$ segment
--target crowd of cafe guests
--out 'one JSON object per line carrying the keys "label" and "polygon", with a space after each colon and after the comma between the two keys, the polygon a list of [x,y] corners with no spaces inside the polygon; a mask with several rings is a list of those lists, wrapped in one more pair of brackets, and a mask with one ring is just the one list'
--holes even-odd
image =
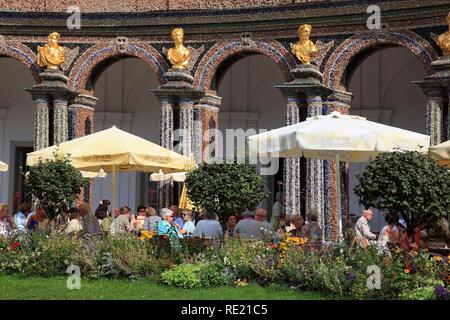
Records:
{"label": "crowd of cafe guests", "polygon": [[144,230],[160,235],[182,238],[190,237],[206,239],[219,239],[231,237],[270,241],[283,238],[287,234],[307,238],[314,241],[322,241],[322,231],[318,223],[318,211],[313,209],[308,211],[306,223],[302,215],[297,214],[288,218],[281,212],[276,212],[276,202],[274,208],[274,214],[268,219],[266,209],[260,208],[250,211],[228,215],[221,224],[217,213],[202,210],[195,212],[172,205],[168,208],[163,208],[158,212],[154,207],[139,206],[135,213],[127,206],[111,210],[109,200],[102,200],[94,212],[88,203],[82,202],[70,208],[62,208],[56,218],[49,220],[44,208],[37,204],[33,211],[28,203],[20,204],[16,213],[11,215],[8,210],[8,205],[0,202],[0,237],[7,237],[16,232],[32,232],[36,230],[48,230],[53,229],[65,234],[76,237],[129,234],[135,234],[140,235]]}
{"label": "crowd of cafe guests", "polygon": [[[88,203],[82,202],[70,208],[62,208],[56,218],[49,220],[43,206],[37,205],[32,211],[29,204],[25,203],[20,204],[17,211],[13,216],[9,213],[7,204],[0,202],[0,237],[7,237],[16,232],[30,232],[41,229],[54,229],[71,236],[76,237],[129,234],[140,234],[145,231],[180,239],[188,237],[207,239],[219,239],[231,237],[278,242],[288,234],[317,242],[323,242],[323,232],[318,222],[319,215],[317,210],[313,209],[308,210],[306,214],[306,222],[302,214],[296,214],[286,217],[281,202],[281,198],[278,194],[276,201],[272,209],[272,215],[268,219],[266,209],[260,208],[250,211],[228,215],[221,224],[217,213],[202,210],[195,212],[172,205],[168,208],[163,208],[158,212],[154,207],[139,206],[134,214],[127,205],[110,211],[110,201],[102,200],[94,212]],[[399,232],[405,224],[400,220],[398,215],[390,214],[385,215],[386,224],[381,231],[378,236],[370,231],[369,223],[373,215],[372,210],[365,210],[354,226],[354,241],[358,246],[366,248],[370,245],[376,245],[381,252],[388,251],[389,246],[402,241]]]}

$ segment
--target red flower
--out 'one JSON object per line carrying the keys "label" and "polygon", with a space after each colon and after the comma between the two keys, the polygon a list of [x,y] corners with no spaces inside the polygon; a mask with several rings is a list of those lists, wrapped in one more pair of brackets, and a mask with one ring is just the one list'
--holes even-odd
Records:
{"label": "red flower", "polygon": [[244,278],[243,281],[244,283],[248,283],[248,279],[246,278]]}
{"label": "red flower", "polygon": [[16,241],[12,242],[10,245],[10,249],[14,251],[20,246],[20,242]]}

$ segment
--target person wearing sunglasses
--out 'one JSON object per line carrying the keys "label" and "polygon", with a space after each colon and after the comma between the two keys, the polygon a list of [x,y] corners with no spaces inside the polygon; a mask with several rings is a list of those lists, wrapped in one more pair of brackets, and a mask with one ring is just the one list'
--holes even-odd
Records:
{"label": "person wearing sunglasses", "polygon": [[160,235],[168,235],[171,240],[178,238],[183,238],[183,236],[175,225],[174,220],[173,211],[167,208],[162,208],[160,214],[162,220],[158,223],[157,228],[157,234]]}
{"label": "person wearing sunglasses", "polygon": [[137,216],[134,222],[134,229],[136,230],[140,230],[143,228],[145,219],[146,217],[146,207],[142,205],[137,208]]}
{"label": "person wearing sunglasses", "polygon": [[183,228],[179,231],[185,236],[183,237],[190,237],[193,235],[195,228],[195,226],[193,222],[192,221],[192,213],[191,211],[186,209],[182,209],[181,212],[182,217],[184,222]]}

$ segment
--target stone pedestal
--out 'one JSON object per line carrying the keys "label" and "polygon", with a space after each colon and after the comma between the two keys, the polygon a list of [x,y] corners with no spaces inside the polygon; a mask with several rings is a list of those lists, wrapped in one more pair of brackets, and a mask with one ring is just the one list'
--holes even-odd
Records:
{"label": "stone pedestal", "polygon": [[421,87],[427,97],[426,108],[426,126],[427,134],[430,135],[431,145],[435,145],[447,140],[450,139],[450,133],[448,117],[449,113],[450,79],[450,58],[441,58],[431,63],[434,73],[426,77],[421,81],[415,81],[413,82]]}
{"label": "stone pedestal", "polygon": [[76,95],[76,92],[71,91],[67,86],[68,79],[61,70],[46,70],[40,74],[42,82],[33,86],[31,89],[26,89],[31,94],[35,104],[35,137],[34,146],[35,150],[43,148],[66,141],[69,135],[68,124],[68,105]]}
{"label": "stone pedestal", "polygon": [[[302,211],[304,214],[308,209],[315,208],[319,211],[319,222],[324,231],[328,222],[325,219],[324,196],[324,187],[323,160],[315,159],[311,159],[301,160],[306,162],[306,172],[301,172],[301,168],[304,167],[299,161],[300,159],[287,159],[285,163],[285,169],[284,176],[285,186],[284,201],[286,208],[286,213],[289,215]],[[322,114],[323,104],[323,100],[331,94],[332,90],[322,84],[322,75],[316,65],[300,65],[291,71],[294,79],[293,81],[275,87],[281,90],[286,99],[287,103],[286,125],[288,125],[302,121],[309,117]],[[304,194],[306,198],[306,208],[300,208],[300,202],[301,188],[305,189]],[[303,181],[301,185],[297,181]]]}

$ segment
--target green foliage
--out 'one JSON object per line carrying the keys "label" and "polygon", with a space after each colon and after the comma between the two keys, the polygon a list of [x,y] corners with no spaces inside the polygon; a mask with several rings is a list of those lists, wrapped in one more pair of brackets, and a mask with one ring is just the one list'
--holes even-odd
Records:
{"label": "green foliage", "polygon": [[268,197],[269,193],[261,177],[257,172],[254,166],[247,164],[207,164],[205,163],[187,174],[185,183],[188,189],[188,195],[191,200],[196,206],[219,214],[223,218],[232,213],[241,213],[247,210],[253,210],[259,202]]}
{"label": "green foliage", "polygon": [[252,260],[257,256],[263,252],[265,247],[265,243],[258,241],[253,241],[244,239],[230,238],[224,244],[221,253],[220,253],[224,266],[229,269],[231,273],[235,275],[235,278],[247,278],[251,279],[255,278],[253,267],[256,263]]}
{"label": "green foliage", "polygon": [[82,177],[81,173],[72,166],[67,156],[62,159],[57,159],[55,154],[54,160],[41,161],[30,168],[29,173],[25,175],[25,185],[27,192],[35,197],[40,202],[50,219],[56,217],[60,208],[64,206],[70,206],[75,200],[80,193],[81,187],[85,186],[86,181]]}
{"label": "green foliage", "polygon": [[[448,273],[449,261],[447,257],[431,257],[428,251],[405,251],[399,248],[392,249],[391,255],[380,254],[374,245],[364,249],[349,250],[339,245],[321,245],[285,239],[279,246],[272,243],[237,239],[228,239],[219,247],[205,247],[203,251],[198,253],[182,250],[177,253],[182,256],[174,258],[159,251],[153,242],[147,239],[141,240],[131,235],[96,239],[71,238],[61,234],[50,234],[43,232],[33,232],[14,239],[0,239],[0,274],[21,274],[29,276],[67,276],[66,268],[71,265],[80,266],[82,278],[123,278],[137,280],[142,277],[171,286],[181,288],[212,288],[231,284],[236,279],[246,279],[250,285],[257,283],[265,285],[288,285],[304,291],[322,292],[339,298],[372,299],[435,299],[437,294],[432,294],[431,289],[438,285],[448,288],[450,278]],[[368,288],[367,281],[371,273],[367,271],[369,266],[380,267],[381,289]]]}
{"label": "green foliage", "polygon": [[[168,267],[169,261],[165,259],[161,259],[156,255],[156,251],[151,242],[139,240],[135,237],[120,236],[122,237],[108,238],[111,263],[112,275],[125,276],[129,278],[146,277],[152,277],[156,279],[162,271]],[[105,270],[105,265],[102,266]]]}
{"label": "green foliage", "polygon": [[410,291],[406,291],[405,293],[401,295],[401,298],[407,300],[433,300],[437,298],[434,286],[429,286],[425,287],[417,288],[415,289]]}
{"label": "green foliage", "polygon": [[364,172],[358,175],[359,183],[354,189],[355,193],[360,199],[360,203],[367,207],[372,207],[389,212],[400,213],[407,223],[409,232],[419,223],[434,224],[441,218],[447,216],[450,205],[450,175],[445,168],[441,167],[433,160],[417,152],[395,152],[380,154],[376,159],[368,164]]}
{"label": "green foliage", "polygon": [[223,266],[218,263],[202,263],[192,264],[188,263],[179,265],[172,269],[162,273],[162,279],[165,284],[186,289],[197,288],[219,287],[228,284],[231,279],[223,273]]}

